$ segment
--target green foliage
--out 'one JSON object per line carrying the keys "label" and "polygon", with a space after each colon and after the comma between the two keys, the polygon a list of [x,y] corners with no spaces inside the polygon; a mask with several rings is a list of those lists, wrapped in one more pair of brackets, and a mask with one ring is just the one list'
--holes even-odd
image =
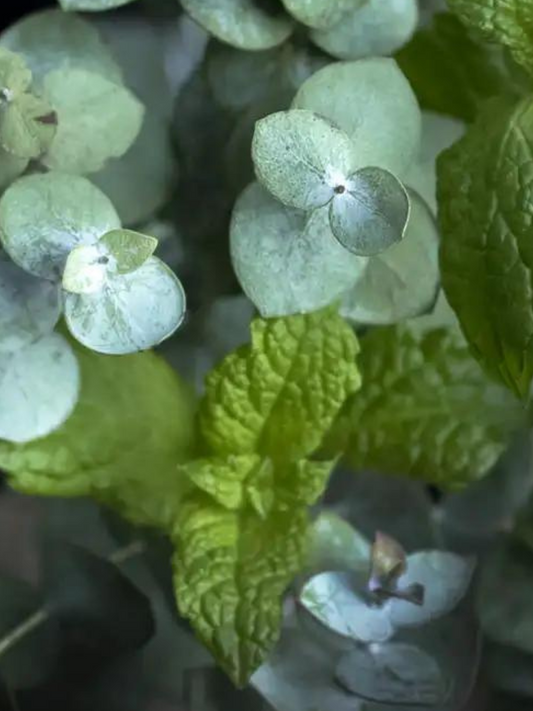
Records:
{"label": "green foliage", "polygon": [[442,235],[441,265],[443,285],[450,304],[456,312],[473,353],[487,371],[524,399],[527,395],[533,373],[533,355],[530,336],[533,328],[533,309],[530,274],[533,257],[531,252],[530,223],[532,212],[532,185],[529,169],[532,159],[530,138],[533,113],[533,104],[529,98],[515,104],[503,99],[490,104],[462,140],[442,155],[439,161],[439,204]]}
{"label": "green foliage", "polygon": [[520,404],[501,387],[490,382],[469,354],[466,345],[457,333],[441,329],[416,334],[409,326],[384,328],[372,331],[362,339],[359,363],[363,384],[358,394],[350,400],[326,441],[326,450],[336,451],[346,448],[346,456],[355,468],[405,474],[448,488],[462,486],[485,475],[505,449],[511,433],[520,428],[526,416]]}
{"label": "green foliage", "polygon": [[512,90],[509,77],[505,73],[493,48],[476,41],[457,17],[444,13],[435,15],[431,26],[419,30],[410,42],[397,53],[396,60],[413,87],[422,107],[437,112],[454,116],[469,122],[474,120],[479,109],[485,100]]}
{"label": "green foliage", "polygon": [[243,685],[268,654],[279,634],[282,594],[304,564],[307,547],[307,508],[323,493],[333,462],[310,459],[347,397],[361,384],[355,362],[358,346],[354,335],[331,308],[311,314],[267,321],[257,320],[252,325],[252,343],[230,355],[209,376],[199,414],[202,448],[208,456],[184,465],[181,469],[195,486],[185,498],[172,535],[178,547],[174,563],[176,594],[180,609],[238,686]]}
{"label": "green foliage", "polygon": [[75,410],[63,426],[47,437],[20,446],[0,441],[0,466],[9,473],[11,485],[19,491],[46,496],[89,496],[114,506],[126,517],[140,524],[166,526],[174,514],[183,489],[183,482],[178,476],[175,464],[187,456],[193,441],[191,396],[186,387],[159,357],[150,353],[127,356],[118,359],[97,355],[76,345],[75,349],[81,372],[81,392]]}
{"label": "green foliage", "polygon": [[449,7],[466,25],[477,31],[489,41],[498,43],[510,49],[516,61],[533,74],[533,9],[527,0],[478,0],[474,3],[467,0],[448,0]]}

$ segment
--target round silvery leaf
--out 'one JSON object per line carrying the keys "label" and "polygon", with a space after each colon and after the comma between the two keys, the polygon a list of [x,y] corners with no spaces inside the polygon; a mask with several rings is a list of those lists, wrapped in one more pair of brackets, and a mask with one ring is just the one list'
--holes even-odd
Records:
{"label": "round silvery leaf", "polygon": [[352,62],[331,63],[306,80],[294,98],[292,107],[313,111],[331,120],[348,134],[353,144],[354,169],[370,166],[375,166],[386,169],[401,177],[418,154],[421,134],[421,114],[416,97],[409,83],[393,59],[373,58]]}
{"label": "round silvery leaf", "polygon": [[0,355],[0,400],[2,404],[0,411],[0,438],[15,442],[22,443],[47,435],[62,425],[71,413],[77,401],[79,389],[79,373],[77,360],[68,343],[63,337],[57,334],[50,334],[14,353]]}
{"label": "round silvery leaf", "polygon": [[308,567],[325,570],[353,570],[368,573],[370,563],[371,543],[355,529],[344,519],[332,512],[326,510],[314,521],[311,531],[309,548]]}
{"label": "round silvery leaf", "polygon": [[60,317],[61,305],[59,288],[56,284],[33,276],[23,271],[0,252],[0,354],[15,352],[25,346],[45,335],[51,333]]}
{"label": "round silvery leaf", "polygon": [[300,602],[310,614],[329,629],[342,636],[349,637],[362,642],[384,642],[392,636],[394,629],[389,619],[388,611],[383,607],[375,606],[365,591],[364,575],[340,572],[324,572],[314,576],[303,586],[300,595]]}
{"label": "round silvery leaf", "polygon": [[[262,8],[261,3],[256,0],[182,0],[183,7],[195,21],[220,40],[241,49],[254,50],[268,49],[277,46],[286,40],[292,32],[293,26],[289,17],[282,13],[274,6],[272,12]],[[268,5],[268,1],[262,5]]]}
{"label": "round silvery leaf", "polygon": [[436,187],[437,181],[436,161],[439,154],[449,147],[463,136],[466,128],[463,122],[450,117],[424,111],[422,115],[422,131],[419,154],[406,173],[401,176],[404,183],[418,193],[432,209],[433,213],[437,213]]}
{"label": "round silvery leaf", "polygon": [[108,198],[85,178],[57,173],[46,173],[24,177],[15,182],[4,194],[0,200],[0,234],[4,247],[13,260],[31,274],[53,280],[60,280],[69,251],[78,245],[95,243],[104,233],[120,227],[119,218]]}
{"label": "round silvery leaf", "polygon": [[354,284],[365,269],[368,260],[351,254],[340,245],[331,233],[327,208],[309,214],[286,206],[276,200],[257,183],[253,183],[243,192],[235,207],[230,229],[230,247],[233,266],[244,291],[263,316],[267,317],[309,312],[325,306],[333,301]]}
{"label": "round silvery leaf", "polygon": [[29,159],[20,158],[6,151],[0,147],[0,191],[2,191],[21,175],[26,169],[29,163]]}
{"label": "round silvery leaf", "polygon": [[22,94],[17,98],[7,103],[3,110],[0,120],[0,144],[3,149],[20,158],[27,159],[37,158],[49,147],[56,133],[57,121],[57,116],[49,104],[41,99],[30,94]]}
{"label": "round silvery leaf", "polygon": [[169,337],[181,324],[186,310],[185,294],[179,280],[169,268],[156,257],[150,257],[140,268],[133,272],[108,277],[103,290],[90,294],[65,294],[65,318],[68,327],[73,336],[85,346],[101,353],[118,355],[140,351],[153,347]]}
{"label": "round silvery leaf", "polygon": [[339,186],[344,184],[351,171],[352,163],[351,142],[347,135],[326,120],[310,111],[302,110],[292,110],[274,113],[257,122],[252,143],[252,156],[258,180],[279,200],[287,205],[304,210],[313,210],[330,202]]}
{"label": "round silvery leaf", "polygon": [[0,96],[3,101],[10,101],[26,91],[30,86],[32,78],[31,72],[27,66],[23,57],[0,46]]}
{"label": "round silvery leaf", "polygon": [[417,584],[424,586],[424,600],[420,606],[400,599],[391,599],[386,604],[392,624],[397,627],[420,626],[451,612],[465,595],[471,582],[474,569],[473,561],[453,553],[434,550],[436,551],[421,551],[409,555],[407,561],[407,571],[398,579],[398,587],[402,588]]}
{"label": "round silvery leaf", "polygon": [[135,226],[150,218],[163,206],[171,195],[177,172],[177,163],[174,157],[169,127],[166,121],[148,109],[139,134],[132,145],[122,157],[108,160],[102,170],[91,175],[91,180],[108,195],[116,209],[124,225]]}
{"label": "round silvery leaf", "polygon": [[364,5],[367,0],[282,0],[285,7],[297,20],[310,27],[317,28],[327,28],[333,26],[338,22],[348,13]]}
{"label": "round silvery leaf", "polygon": [[61,7],[66,11],[89,12],[97,12],[110,10],[128,4],[134,0],[59,0]]}
{"label": "round silvery leaf", "polygon": [[139,132],[143,121],[144,107],[131,92],[124,87],[116,84],[99,74],[80,69],[58,69],[48,74],[44,80],[44,95],[57,112],[58,126],[54,140],[43,161],[47,167],[75,174],[85,174],[100,171],[108,159],[121,156],[131,147]]}
{"label": "round silvery leaf", "polygon": [[408,195],[402,184],[392,173],[377,167],[366,167],[349,176],[346,181],[337,187],[330,205],[330,224],[334,235],[345,248],[352,253],[361,256],[372,256],[384,251],[402,240],[409,219],[410,203]]}
{"label": "round silvery leaf", "polygon": [[383,325],[396,323],[401,320],[415,316],[426,311],[436,299],[439,281],[438,251],[439,247],[438,229],[430,210],[416,194],[410,190],[409,194],[411,205],[410,217],[403,240],[381,254],[370,258],[367,268],[355,285],[344,294],[340,311],[343,316],[354,323]]}
{"label": "round silvery leaf", "polygon": [[91,294],[101,291],[106,283],[107,275],[107,264],[109,260],[99,243],[94,245],[81,245],[73,249],[68,256],[63,274],[62,285],[64,290],[76,294]]}
{"label": "round silvery leaf", "polygon": [[0,45],[23,55],[32,71],[34,84],[41,85],[45,75],[57,68],[77,67],[102,74],[112,81],[120,84],[122,80],[121,72],[108,48],[102,41],[97,31],[91,24],[75,14],[67,14],[58,9],[51,9],[29,15],[13,25],[0,36]]}
{"label": "round silvery leaf", "polygon": [[389,56],[406,44],[415,32],[418,22],[418,0],[369,0],[361,7],[355,9],[344,15],[338,23],[327,29],[312,31],[311,40],[325,51],[341,59],[356,59],[373,56]]}
{"label": "round silvery leaf", "polygon": [[433,707],[446,700],[446,684],[438,664],[434,658],[415,646],[399,643],[372,644],[368,647],[357,647],[342,657],[336,669],[336,677],[341,686],[360,698],[378,703],[404,705],[408,704]]}

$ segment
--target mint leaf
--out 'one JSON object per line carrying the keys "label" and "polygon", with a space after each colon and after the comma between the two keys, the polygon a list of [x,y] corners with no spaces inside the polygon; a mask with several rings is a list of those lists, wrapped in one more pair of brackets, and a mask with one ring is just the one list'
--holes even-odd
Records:
{"label": "mint leaf", "polygon": [[130,91],[99,74],[80,69],[56,69],[45,76],[43,87],[44,95],[57,112],[58,128],[53,142],[43,161],[49,168],[77,174],[93,173],[102,169],[108,159],[122,156],[130,148],[140,131],[144,114],[144,107]]}
{"label": "mint leaf", "polygon": [[62,427],[48,437],[30,442],[25,445],[12,445],[0,441],[0,466],[8,473],[11,486],[24,493],[48,496],[90,496],[117,509],[126,517],[138,524],[167,526],[174,518],[183,485],[175,466],[186,457],[193,435],[193,408],[189,392],[171,369],[157,355],[150,353],[114,358],[97,355],[75,344],[74,348],[81,372],[81,392],[75,410]]}
{"label": "mint leaf", "polygon": [[411,84],[423,108],[456,117],[470,122],[474,120],[483,101],[511,90],[509,78],[502,69],[490,48],[475,40],[458,18],[448,13],[435,15],[432,25],[419,30],[412,40],[397,53],[396,60]]}
{"label": "mint leaf", "polygon": [[205,398],[200,409],[200,428],[205,441],[215,455],[256,453],[282,461],[295,461],[314,453],[347,397],[358,389],[360,380],[355,360],[359,347],[354,333],[331,308],[313,313],[269,320],[258,319],[252,322],[252,343],[229,355],[207,378]]}
{"label": "mint leaf", "polygon": [[469,0],[448,0],[449,7],[466,25],[478,31],[489,41],[496,42],[509,48],[515,60],[533,74],[533,7],[528,0],[477,0],[473,2]]}
{"label": "mint leaf", "polygon": [[201,495],[193,495],[183,504],[174,532],[176,548],[174,581],[177,600],[181,613],[191,620],[200,637],[238,686],[244,686],[253,672],[264,660],[279,636],[281,624],[281,596],[305,560],[308,524],[305,509],[274,513],[265,520],[249,512],[233,512],[210,503]]}
{"label": "mint leaf", "polygon": [[470,354],[460,335],[443,329],[418,334],[407,327],[390,327],[372,331],[362,339],[359,363],[363,382],[362,388],[348,403],[326,441],[326,450],[337,451],[346,445],[348,461],[357,469],[371,469],[393,474],[405,474],[448,488],[458,487],[485,475],[506,448],[511,434],[523,425],[525,414],[520,404],[502,388],[488,380]]}
{"label": "mint leaf", "polygon": [[281,12],[269,12],[261,7],[262,3],[255,0],[182,0],[183,7],[190,16],[210,33],[222,41],[241,49],[252,50],[268,49],[277,46],[286,40],[292,32],[293,26],[290,18]]}
{"label": "mint leaf", "polygon": [[442,283],[450,304],[456,313],[473,353],[490,375],[504,383],[521,398],[527,395],[533,373],[533,303],[531,295],[531,270],[533,266],[530,233],[530,223],[533,216],[533,182],[529,172],[533,159],[533,100],[526,99],[514,106],[504,99],[491,103],[463,139],[442,155],[438,161],[440,222],[442,237],[441,260]]}

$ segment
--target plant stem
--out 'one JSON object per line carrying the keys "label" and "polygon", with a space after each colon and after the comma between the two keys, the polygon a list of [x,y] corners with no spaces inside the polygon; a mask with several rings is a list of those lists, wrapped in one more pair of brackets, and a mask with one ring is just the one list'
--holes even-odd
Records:
{"label": "plant stem", "polygon": [[[14,628],[0,640],[0,658],[22,639],[30,634],[48,620],[50,616],[49,612],[44,606],[36,611]],[[134,541],[124,547],[117,550],[110,555],[108,559],[110,562],[118,566],[124,563],[130,559],[145,552],[146,548],[146,544],[142,541]]]}

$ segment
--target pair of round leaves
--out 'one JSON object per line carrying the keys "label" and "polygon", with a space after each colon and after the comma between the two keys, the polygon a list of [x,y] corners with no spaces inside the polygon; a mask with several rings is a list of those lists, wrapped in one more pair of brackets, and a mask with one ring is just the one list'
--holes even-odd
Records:
{"label": "pair of round leaves", "polygon": [[26,18],[9,29],[0,38],[0,45],[22,56],[33,73],[34,85],[56,118],[55,134],[42,159],[47,168],[78,174],[85,174],[99,171],[109,158],[122,156],[135,140],[140,130],[145,108],[123,84],[121,72],[95,30],[89,23],[59,11],[46,11]]}
{"label": "pair of round leaves", "polygon": [[314,576],[304,585],[300,594],[300,600],[304,608],[319,622],[337,634],[364,643],[381,643],[390,639],[398,629],[422,626],[451,612],[465,595],[471,582],[473,567],[472,562],[455,554],[441,551],[420,551],[407,556],[407,569],[398,579],[398,588],[407,589],[415,585],[423,585],[424,597],[422,604],[418,605],[405,599],[389,598],[382,605],[377,605],[374,597],[368,593],[367,580],[363,572],[324,572]]}
{"label": "pair of round leaves", "polygon": [[353,254],[368,256],[381,252],[402,239],[409,217],[409,200],[406,190],[397,178],[387,170],[376,166],[358,166],[358,158],[349,136],[327,120],[307,109],[276,112],[257,122],[252,143],[252,156],[257,177],[270,193],[285,205],[309,212],[328,206],[331,230],[338,241]]}
{"label": "pair of round leaves", "polygon": [[67,325],[76,339],[91,349],[110,354],[122,354],[150,348],[171,335],[180,325],[186,309],[184,292],[180,282],[170,269],[156,257],[150,256],[156,244],[151,238],[121,229],[120,220],[108,198],[85,178],[50,173],[21,178],[7,190],[0,201],[0,232],[4,247],[15,263],[31,274],[57,283],[64,279],[64,306]]}
{"label": "pair of round leaves", "polygon": [[77,401],[79,389],[79,375],[77,361],[67,341],[61,336],[52,332],[61,314],[61,301],[59,285],[28,274],[11,262],[4,253],[0,253],[0,403],[0,438],[15,442],[25,442],[48,434],[62,424],[70,414]]}
{"label": "pair of round leaves", "polygon": [[411,211],[404,239],[381,254],[369,258],[349,254],[335,238],[330,227],[328,209],[322,208],[310,213],[286,206],[276,200],[257,182],[247,187],[236,203],[230,227],[230,247],[233,266],[243,290],[264,317],[281,316],[308,312],[324,307],[339,298],[342,316],[355,323],[388,324],[416,315],[429,308],[436,298],[439,278],[438,259],[438,230],[430,211],[418,195],[410,191]]}
{"label": "pair of round leaves", "polygon": [[57,117],[49,103],[31,92],[32,74],[23,57],[0,46],[0,145],[2,149],[17,158],[25,161],[23,170],[30,159],[37,158],[48,149],[56,133]]}

